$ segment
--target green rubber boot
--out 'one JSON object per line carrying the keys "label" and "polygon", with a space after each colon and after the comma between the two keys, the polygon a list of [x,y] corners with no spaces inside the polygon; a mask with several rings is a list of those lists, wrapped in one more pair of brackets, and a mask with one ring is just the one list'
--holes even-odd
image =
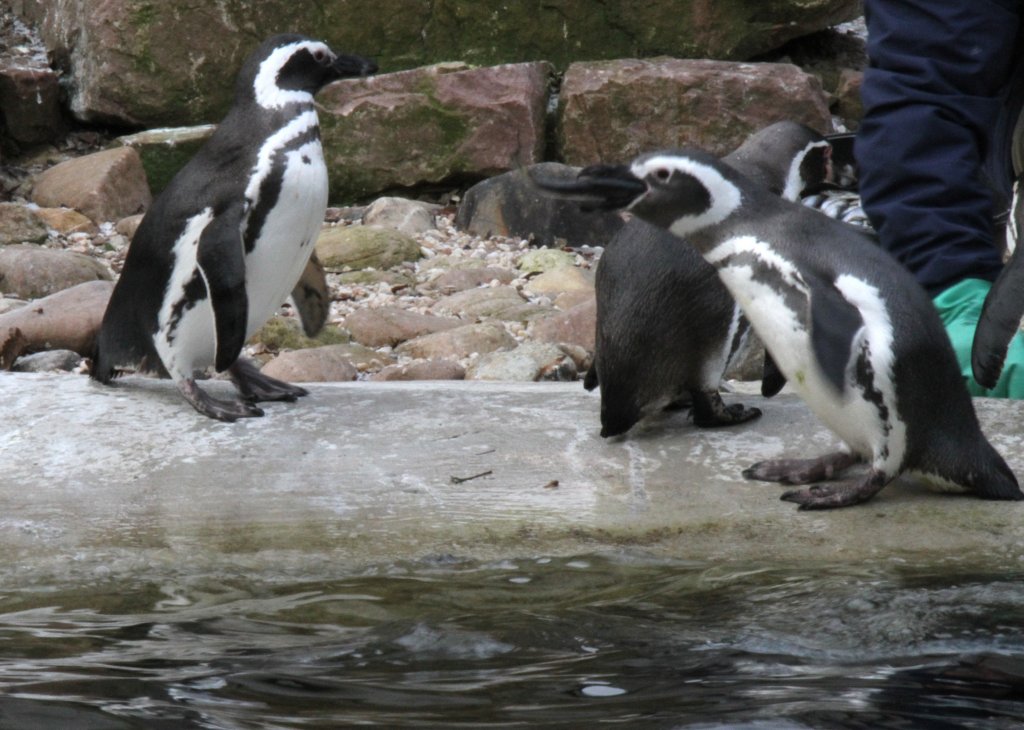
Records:
{"label": "green rubber boot", "polygon": [[942,291],[933,300],[952,343],[963,377],[972,396],[978,396],[1019,399],[1024,398],[1024,337],[1020,331],[1016,333],[1010,343],[1002,372],[994,388],[988,391],[973,379],[971,360],[972,348],[975,330],[987,295],[992,285],[989,281],[977,279],[966,279]]}

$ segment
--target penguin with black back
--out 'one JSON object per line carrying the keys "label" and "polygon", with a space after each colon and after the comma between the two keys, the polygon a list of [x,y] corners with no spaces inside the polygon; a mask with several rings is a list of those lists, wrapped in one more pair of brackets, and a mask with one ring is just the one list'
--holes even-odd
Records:
{"label": "penguin with black back", "polygon": [[[712,156],[697,150],[672,150],[641,155],[629,166],[595,166],[581,170],[576,183],[541,184],[554,193],[583,198],[591,207],[622,208],[694,245],[738,302],[784,376],[809,407],[845,443],[843,450],[812,459],[783,459],[760,462],[742,472],[748,478],[809,487],[784,492],[782,498],[807,509],[838,508],[867,501],[903,472],[917,473],[939,488],[968,492],[985,499],[1024,500],[1013,472],[983,435],[951,345],[932,302],[910,273],[889,255],[851,227],[801,205],[777,197]],[[847,481],[829,481],[858,462],[867,462],[867,473]]]}
{"label": "penguin with black back", "polygon": [[[104,316],[92,362],[91,377],[106,384],[124,367],[139,367],[170,376],[189,403],[201,414],[224,421],[263,415],[256,401],[293,400],[308,393],[303,389],[261,374],[252,362],[239,357],[244,344],[288,297],[308,264],[327,207],[328,181],[313,95],[325,85],[341,78],[364,76],[377,70],[374,62],[361,56],[335,54],[325,43],[289,33],[268,38],[245,61],[237,78],[233,105],[210,139],[172,180],[147,211],[129,247],[125,263]],[[216,399],[197,386],[196,376],[211,368],[228,373],[241,397]]]}
{"label": "penguin with black back", "polygon": [[[632,217],[606,245],[598,266],[595,279],[597,307],[594,361],[583,383],[588,390],[600,386],[602,437],[622,435],[643,418],[663,410],[690,406],[694,425],[701,427],[729,426],[760,417],[761,410],[738,403],[725,405],[718,388],[726,369],[745,342],[750,327],[738,305],[695,248],[665,230]],[[830,178],[830,145],[823,136],[808,126],[783,120],[757,131],[725,160],[776,194],[795,201],[805,191],[818,188]],[[763,385],[764,395],[774,395],[785,382],[768,360]]]}

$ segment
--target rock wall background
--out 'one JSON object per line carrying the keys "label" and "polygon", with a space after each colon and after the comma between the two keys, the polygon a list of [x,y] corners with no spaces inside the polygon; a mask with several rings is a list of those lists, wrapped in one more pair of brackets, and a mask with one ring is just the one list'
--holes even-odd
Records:
{"label": "rock wall background", "polygon": [[38,34],[40,49],[18,52],[17,33],[0,52],[0,146],[13,158],[41,143],[59,143],[69,127],[97,129],[115,145],[138,150],[155,195],[211,132],[229,103],[235,74],[245,54],[265,36],[288,29],[327,39],[334,47],[374,56],[384,72],[369,79],[338,82],[319,95],[325,150],[330,165],[332,203],[364,202],[379,194],[464,186],[496,174],[546,160],[582,164],[619,161],[651,148],[695,144],[722,155],[764,125],[788,117],[830,133],[835,113],[847,127],[855,124],[863,43],[851,53],[848,36],[821,30],[857,14],[860,3],[849,0],[726,0],[650,0],[646,2],[562,0],[505,3],[440,0],[336,0],[304,3],[212,1],[187,5],[146,0],[9,0],[17,16]]}
{"label": "rock wall background", "polygon": [[230,102],[231,79],[245,54],[263,38],[276,32],[295,31],[322,38],[338,49],[375,57],[384,73],[447,61],[460,61],[481,66],[530,61],[548,61],[561,71],[574,61],[660,56],[744,60],[777,48],[793,39],[860,15],[858,0],[536,0],[501,2],[470,0],[327,0],[296,2],[289,0],[224,0],[188,3],[147,0],[11,0],[16,13],[39,27],[42,38],[68,83],[69,109],[81,121],[150,126],[188,125],[219,120]]}

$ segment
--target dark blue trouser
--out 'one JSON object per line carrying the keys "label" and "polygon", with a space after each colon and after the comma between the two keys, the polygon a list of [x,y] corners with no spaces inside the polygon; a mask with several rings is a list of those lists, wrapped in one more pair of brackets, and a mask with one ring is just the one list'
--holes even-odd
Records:
{"label": "dark blue trouser", "polygon": [[980,173],[992,146],[1006,141],[993,139],[1004,91],[1016,65],[1014,51],[1021,25],[1024,0],[865,0],[869,62],[862,88],[865,116],[856,141],[860,191],[865,209],[886,248],[914,273],[920,283],[933,295],[964,278],[994,279],[1002,265],[992,241],[992,192]]}

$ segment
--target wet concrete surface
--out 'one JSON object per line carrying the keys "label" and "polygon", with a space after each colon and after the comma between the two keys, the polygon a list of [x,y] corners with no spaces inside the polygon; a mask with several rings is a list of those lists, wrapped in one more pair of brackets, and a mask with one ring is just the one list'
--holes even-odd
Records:
{"label": "wet concrete surface", "polygon": [[[265,417],[224,424],[196,415],[168,382],[129,377],[108,388],[83,376],[0,374],[0,581],[28,586],[91,581],[109,577],[243,574],[274,579],[325,578],[401,561],[475,559],[622,551],[705,561],[760,561],[771,564],[898,561],[1008,567],[1024,562],[1024,505],[938,494],[907,478],[890,486],[868,504],[833,512],[804,513],[777,498],[784,488],[742,479],[742,468],[765,457],[818,455],[838,444],[796,397],[726,396],[763,409],[763,418],[732,429],[699,430],[680,412],[622,441],[598,437],[598,397],[577,383],[531,384],[456,382],[314,384],[309,397],[292,404],[268,404]],[[1020,478],[1024,478],[1024,403],[978,399],[976,403],[983,428]]]}

